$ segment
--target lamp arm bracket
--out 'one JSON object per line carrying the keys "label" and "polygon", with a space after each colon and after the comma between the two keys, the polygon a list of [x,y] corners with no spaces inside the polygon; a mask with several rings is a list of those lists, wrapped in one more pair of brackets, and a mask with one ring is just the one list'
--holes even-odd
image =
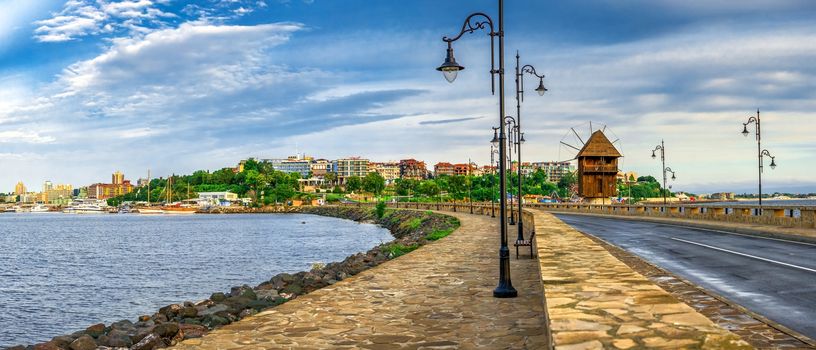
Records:
{"label": "lamp arm bracket", "polygon": [[[464,34],[468,33],[472,33],[478,30],[482,30],[489,26],[490,31],[488,34],[491,36],[496,36],[501,34],[495,32],[493,22],[491,18],[487,15],[481,12],[477,12],[472,14],[468,16],[464,22],[461,30],[459,34],[452,38],[446,36],[441,39],[447,43],[453,42],[461,38]],[[481,16],[481,20],[477,19]]]}
{"label": "lamp arm bracket", "polygon": [[539,75],[533,66],[528,64],[529,65],[524,65],[521,69],[522,74],[523,73],[527,73],[535,76],[540,79],[546,78],[544,74]]}

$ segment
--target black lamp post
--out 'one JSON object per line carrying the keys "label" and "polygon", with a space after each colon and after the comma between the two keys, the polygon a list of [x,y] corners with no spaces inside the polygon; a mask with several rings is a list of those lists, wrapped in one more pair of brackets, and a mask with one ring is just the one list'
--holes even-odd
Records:
{"label": "black lamp post", "polygon": [[[507,128],[508,140],[507,150],[508,154],[508,161],[507,166],[512,175],[512,154],[515,146],[519,145],[519,140],[518,125],[515,118],[511,116],[505,116],[505,123]],[[510,210],[510,216],[509,225],[516,225],[514,207],[512,204],[514,197],[508,188],[508,192],[511,201]],[[519,193],[515,198],[518,202]],[[506,176],[510,177],[510,173]],[[521,165],[519,161],[519,168]]]}
{"label": "black lamp post", "polygon": [[[498,164],[494,158],[494,155],[497,155],[499,151],[497,146],[498,144],[498,139],[496,135],[496,129],[498,128],[494,128],[494,141],[491,142],[491,167],[498,168]],[[495,189],[495,169],[491,174],[491,217],[495,218],[495,195],[494,197]]]}
{"label": "black lamp post", "polygon": [[756,117],[751,116],[746,123],[743,123],[744,128],[742,133],[746,138],[749,134],[747,127],[748,124],[755,123],[756,127],[755,133],[756,137],[758,154],[758,179],[759,201],[760,213],[762,206],[762,176],[764,165],[763,157],[766,156],[771,157],[772,160],[770,166],[772,170],[776,168],[775,157],[771,155],[768,149],[762,150],[761,145],[761,131],[760,112],[758,109]]}
{"label": "black lamp post", "polygon": [[523,196],[523,175],[522,170],[521,145],[525,142],[524,135],[521,131],[521,110],[520,105],[523,101],[524,89],[523,80],[525,72],[539,78],[539,84],[535,91],[542,97],[547,90],[544,86],[543,81],[544,75],[539,75],[531,64],[520,67],[520,56],[517,50],[516,58],[515,75],[516,91],[517,111],[516,120],[519,133],[519,138],[517,146],[518,174],[518,210],[519,216],[517,241],[523,241],[523,235],[522,205]]}
{"label": "black lamp post", "polygon": [[[473,13],[466,18],[459,34],[452,38],[443,37],[443,41],[448,44],[446,60],[437,70],[442,71],[446,79],[450,82],[454,81],[459,70],[465,69],[455,61],[452,44],[466,33],[472,33],[478,30],[488,27],[491,45],[491,89],[495,94],[495,78],[497,73],[499,77],[499,125],[502,125],[505,114],[504,87],[504,1],[498,0],[498,30],[494,27],[493,20],[484,13]],[[517,292],[511,283],[509,263],[509,250],[507,246],[506,226],[505,221],[506,199],[503,194],[500,199],[500,214],[499,282],[493,293],[494,297],[501,298],[517,297]],[[504,150],[505,136],[503,128],[500,128],[499,141],[499,161],[502,165],[506,162]],[[506,193],[506,183],[503,165],[500,170],[500,193]],[[499,61],[499,68],[495,67],[495,54],[494,43],[497,36],[499,43],[498,51]]]}
{"label": "black lamp post", "polygon": [[656,151],[660,150],[661,155],[663,182],[663,188],[662,193],[663,191],[664,206],[667,205],[667,171],[672,173],[672,180],[676,179],[675,173],[670,168],[666,167],[665,160],[665,145],[663,140],[661,140],[661,144],[656,146],[652,153],[652,159],[656,158]]}

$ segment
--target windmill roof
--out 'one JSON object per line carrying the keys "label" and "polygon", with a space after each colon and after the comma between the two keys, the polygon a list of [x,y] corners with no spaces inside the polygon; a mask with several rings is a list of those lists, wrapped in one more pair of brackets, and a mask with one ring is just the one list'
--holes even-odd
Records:
{"label": "windmill roof", "polygon": [[596,130],[591,136],[584,146],[578,153],[577,157],[622,157],[622,156],[601,130]]}

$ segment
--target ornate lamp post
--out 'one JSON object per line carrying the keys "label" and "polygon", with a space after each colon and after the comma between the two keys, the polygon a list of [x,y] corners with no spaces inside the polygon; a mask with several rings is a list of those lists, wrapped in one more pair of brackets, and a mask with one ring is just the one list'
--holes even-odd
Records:
{"label": "ornate lamp post", "polygon": [[652,158],[655,159],[656,157],[656,151],[660,150],[661,155],[663,182],[663,188],[662,193],[663,191],[664,206],[667,205],[667,193],[666,195],[667,189],[667,172],[672,172],[672,180],[676,179],[675,173],[670,168],[666,167],[665,162],[665,145],[663,140],[661,140],[661,144],[656,146],[652,153]]}
{"label": "ornate lamp post", "polygon": [[[512,154],[514,150],[514,146],[520,145],[519,139],[520,139],[518,131],[518,125],[515,118],[511,116],[505,116],[505,124],[507,129],[508,139],[508,143],[507,147],[508,157],[507,168],[512,172]],[[514,225],[516,224],[514,208],[512,204],[514,197],[508,188],[508,192],[511,201],[510,210],[510,216],[509,225]],[[519,192],[515,199],[518,201]],[[519,169],[521,165],[519,161]],[[509,178],[510,174],[507,175]]]}
{"label": "ornate lamp post", "polygon": [[[491,45],[491,89],[495,94],[495,78],[498,73],[499,79],[499,125],[502,125],[505,114],[504,87],[504,0],[499,0],[498,7],[498,31],[494,26],[493,20],[487,15],[483,13],[473,13],[466,18],[459,34],[452,38],[443,37],[443,41],[448,44],[447,55],[443,64],[436,69],[442,72],[447,80],[452,83],[460,70],[465,69],[455,61],[452,44],[466,33],[472,33],[478,30],[488,28]],[[517,292],[511,282],[509,264],[509,249],[507,245],[507,230],[505,221],[506,199],[503,194],[500,199],[500,239],[499,258],[500,262],[499,271],[499,282],[493,293],[494,297],[501,298],[517,297]],[[499,162],[504,165],[506,157],[504,149],[505,137],[503,127],[499,135]],[[500,169],[500,193],[506,193],[505,171],[502,165]],[[498,52],[499,60],[499,68],[495,68],[495,55],[494,43],[497,36],[499,44]]]}
{"label": "ornate lamp post", "polygon": [[[499,152],[498,147],[498,143],[497,128],[494,127],[494,137],[491,143],[491,167],[499,168],[499,165],[495,159],[494,160],[494,155],[498,155]],[[494,197],[495,189],[495,182],[494,178],[495,174],[495,170],[491,174],[491,217],[495,218],[495,195]]]}
{"label": "ornate lamp post", "polygon": [[746,138],[749,134],[749,132],[746,125],[755,123],[756,127],[755,132],[757,144],[758,156],[758,184],[760,213],[761,213],[762,203],[762,176],[764,165],[763,157],[766,156],[771,157],[772,160],[770,166],[772,170],[776,168],[775,157],[771,155],[767,149],[763,150],[761,147],[761,131],[760,112],[758,109],[756,117],[750,116],[747,122],[743,124],[744,128],[742,133]]}
{"label": "ornate lamp post", "polygon": [[521,144],[525,142],[524,135],[521,131],[521,110],[520,105],[523,100],[524,93],[523,82],[524,72],[539,78],[539,86],[534,90],[542,97],[547,90],[544,86],[543,81],[544,75],[539,75],[532,65],[525,65],[520,67],[520,56],[517,50],[516,58],[515,75],[516,91],[517,111],[516,120],[519,133],[519,141],[517,145],[518,175],[518,210],[519,216],[517,241],[523,241],[523,221],[521,216],[522,210],[522,203],[523,195],[522,186],[523,180],[521,150]]}

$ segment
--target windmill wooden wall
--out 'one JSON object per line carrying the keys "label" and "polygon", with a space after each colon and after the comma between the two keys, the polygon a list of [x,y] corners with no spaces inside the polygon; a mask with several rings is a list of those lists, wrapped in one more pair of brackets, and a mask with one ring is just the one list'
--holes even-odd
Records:
{"label": "windmill wooden wall", "polygon": [[594,199],[613,197],[617,196],[616,176],[618,172],[618,159],[622,156],[601,130],[594,132],[584,146],[577,155],[579,180],[578,187],[579,196],[591,201]]}

